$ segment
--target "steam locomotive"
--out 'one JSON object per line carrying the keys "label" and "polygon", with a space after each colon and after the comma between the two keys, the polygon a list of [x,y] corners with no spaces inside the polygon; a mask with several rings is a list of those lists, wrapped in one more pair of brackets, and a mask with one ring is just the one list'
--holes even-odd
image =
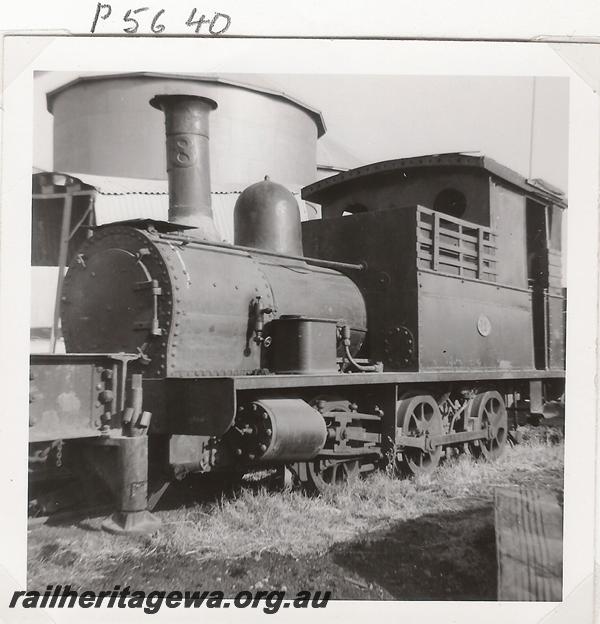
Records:
{"label": "steam locomotive", "polygon": [[156,526],[150,509],[169,482],[190,472],[241,473],[264,467],[288,466],[299,482],[318,491],[390,463],[412,474],[433,472],[444,454],[462,451],[493,460],[501,454],[509,434],[508,411],[526,402],[534,415],[564,393],[565,298],[561,283],[561,222],[566,203],[561,193],[539,181],[531,181],[481,155],[447,154],[387,161],[360,167],[304,187],[302,198],[321,205],[322,218],[301,223],[298,206],[291,192],[267,178],[245,189],[234,206],[235,244],[221,243],[212,220],[208,156],[209,116],[216,103],[200,96],[159,95],[150,102],[165,114],[170,221],[139,220],[98,226],[76,256],[66,274],[61,305],[61,318],[67,355],[32,355],[31,384],[39,398],[30,404],[30,441],[39,463],[59,447],[64,464],[82,462],[113,488],[118,510],[105,524],[108,530],[142,530]]}

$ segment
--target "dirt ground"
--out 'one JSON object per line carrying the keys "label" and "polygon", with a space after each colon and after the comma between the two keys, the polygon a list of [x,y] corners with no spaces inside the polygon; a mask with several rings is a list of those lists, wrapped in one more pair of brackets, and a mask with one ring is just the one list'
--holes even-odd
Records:
{"label": "dirt ground", "polygon": [[[106,536],[99,528],[99,518],[83,522],[30,526],[28,543],[29,589],[44,590],[47,584],[69,584],[73,587],[91,590],[110,589],[116,584],[142,590],[222,590],[228,597],[241,590],[331,591],[334,599],[396,600],[496,600],[496,552],[494,527],[493,486],[509,483],[562,490],[562,448],[550,447],[548,461],[544,449],[536,451],[531,459],[525,450],[519,450],[518,461],[508,456],[505,483],[481,471],[491,470],[485,466],[467,467],[473,484],[492,477],[493,483],[459,489],[428,484],[402,487],[421,502],[426,496],[436,504],[425,504],[405,519],[389,514],[384,521],[377,522],[370,502],[368,521],[349,530],[342,540],[336,532],[327,548],[297,550],[264,546],[253,552],[232,558],[215,556],[216,551],[186,550],[187,545],[154,537]],[[453,474],[451,468],[441,477],[456,487],[466,469],[460,465]],[[220,514],[207,507],[196,508],[211,523]],[[264,544],[268,545],[269,525],[259,529],[266,534]],[[309,509],[321,503],[300,500]],[[302,514],[298,513],[290,521],[303,522]],[[163,521],[169,520],[174,512],[164,512]],[[278,501],[276,492],[265,501]],[[316,524],[314,531],[326,530]],[[368,487],[358,497],[365,498]],[[257,506],[264,506],[264,500],[260,499]],[[360,510],[353,512],[359,518]]]}
{"label": "dirt ground", "polygon": [[[144,557],[143,564],[135,554],[116,560],[108,557],[97,569],[93,579],[82,579],[75,566],[77,554],[62,547],[47,526],[34,529],[30,535],[30,552],[40,565],[30,580],[30,589],[44,590],[46,583],[71,584],[73,588],[92,589],[110,589],[116,583],[142,590],[181,588],[193,590],[199,587],[223,591],[227,597],[241,590],[284,590],[294,593],[301,590],[330,590],[334,599],[459,600],[494,600],[496,589],[496,562],[492,505],[485,505],[455,513],[427,516],[399,524],[386,530],[369,534],[349,543],[340,544],[323,555],[297,557],[267,552],[233,561],[214,559],[200,561],[192,555],[186,558],[166,552],[157,551]],[[60,527],[61,538],[76,537],[80,529],[73,527]]]}

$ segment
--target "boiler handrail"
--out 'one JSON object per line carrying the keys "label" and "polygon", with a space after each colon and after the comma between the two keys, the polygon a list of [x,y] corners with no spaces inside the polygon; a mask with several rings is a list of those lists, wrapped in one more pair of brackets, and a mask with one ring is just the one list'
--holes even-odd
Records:
{"label": "boiler handrail", "polygon": [[312,264],[329,268],[335,268],[359,271],[363,271],[367,268],[366,263],[357,264],[300,256],[279,253],[250,247],[235,245],[228,243],[202,240],[188,235],[176,234],[158,233],[159,238],[163,239],[176,241],[185,244],[191,244],[209,247],[213,247],[231,250],[236,250],[252,254],[257,254],[302,261]]}

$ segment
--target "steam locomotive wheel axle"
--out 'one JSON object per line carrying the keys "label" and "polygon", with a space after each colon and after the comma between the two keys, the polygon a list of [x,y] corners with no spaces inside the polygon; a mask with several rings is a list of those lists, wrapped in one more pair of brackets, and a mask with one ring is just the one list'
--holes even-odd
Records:
{"label": "steam locomotive wheel axle", "polygon": [[434,471],[441,459],[444,448],[464,443],[469,453],[476,458],[481,457],[493,461],[502,454],[506,442],[508,427],[506,406],[500,393],[495,390],[477,393],[468,403],[465,409],[467,426],[466,430],[444,433],[443,419],[437,402],[432,396],[407,394],[398,401],[397,422],[401,426],[396,437],[396,445],[400,448],[398,467],[413,474],[429,474]]}

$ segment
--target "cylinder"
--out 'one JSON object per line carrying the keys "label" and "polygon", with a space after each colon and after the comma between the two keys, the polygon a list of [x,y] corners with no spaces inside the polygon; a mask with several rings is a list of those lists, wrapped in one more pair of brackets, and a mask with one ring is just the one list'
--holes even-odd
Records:
{"label": "cylinder", "polygon": [[327,438],[327,428],[322,415],[303,400],[294,398],[264,398],[253,402],[240,411],[236,419],[235,436],[232,440],[237,455],[250,462],[283,462],[306,461],[314,458],[324,446]]}
{"label": "cylinder", "polygon": [[248,187],[242,192],[235,205],[234,212],[234,240],[236,245],[251,247],[277,253],[301,256],[303,255],[300,212],[297,202],[291,192],[280,184],[272,182],[266,175],[265,179]]}
{"label": "cylinder", "polygon": [[208,98],[191,95],[157,95],[149,102],[153,107],[163,111],[165,115],[167,166],[169,189],[169,222],[193,228],[192,234],[206,240],[219,240],[212,213],[211,198],[209,148],[209,113],[217,107],[217,103]]}

